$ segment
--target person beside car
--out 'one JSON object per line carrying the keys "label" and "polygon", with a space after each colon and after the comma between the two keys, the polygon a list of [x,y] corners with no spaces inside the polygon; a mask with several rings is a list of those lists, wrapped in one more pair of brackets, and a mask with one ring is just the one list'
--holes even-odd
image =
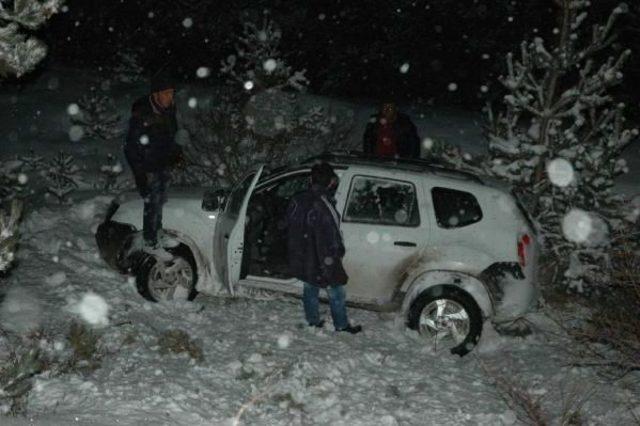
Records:
{"label": "person beside car", "polygon": [[382,104],[378,113],[372,116],[366,127],[363,137],[363,150],[366,154],[370,154],[379,157],[398,157],[416,159],[420,159],[420,141],[416,127],[411,120],[408,115],[400,112],[395,102],[391,101],[386,101]]}
{"label": "person beside car", "polygon": [[124,150],[127,161],[133,173],[137,190],[144,201],[143,226],[144,250],[153,254],[162,255],[163,250],[158,241],[158,235],[162,227],[162,211],[166,198],[166,191],[169,178],[169,168],[182,157],[181,147],[174,141],[177,130],[176,110],[174,101],[175,85],[167,72],[161,72],[152,78],[150,94],[136,100],[133,105]]}
{"label": "person beside car", "polygon": [[346,308],[346,295],[345,286],[349,279],[341,261],[346,253],[340,229],[340,215],[336,209],[334,196],[339,180],[331,165],[327,163],[313,165],[311,172],[311,185],[307,190],[293,197],[289,204],[286,215],[288,259],[291,274],[304,283],[303,296],[303,306],[306,320],[309,326],[322,327],[324,323],[319,314],[319,290],[325,289],[328,297],[333,324],[336,331],[343,331],[355,334],[362,330],[362,326],[352,326],[348,320]]}

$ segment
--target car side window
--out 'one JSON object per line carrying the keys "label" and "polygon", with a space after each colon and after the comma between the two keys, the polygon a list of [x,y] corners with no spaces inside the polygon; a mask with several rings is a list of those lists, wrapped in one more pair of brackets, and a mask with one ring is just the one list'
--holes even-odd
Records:
{"label": "car side window", "polygon": [[251,185],[255,173],[251,173],[239,184],[236,187],[232,192],[229,199],[226,212],[233,216],[237,216],[242,206],[243,201],[246,194],[248,190]]}
{"label": "car side window", "polygon": [[414,227],[419,226],[420,222],[419,212],[415,186],[410,182],[363,176],[355,176],[352,180],[343,220],[345,222],[364,223],[385,225]]}
{"label": "car side window", "polygon": [[438,226],[442,228],[458,228],[470,225],[478,222],[482,219],[483,215],[481,208],[475,196],[467,192],[441,187],[435,187],[431,190],[436,219]]}
{"label": "car side window", "polygon": [[288,200],[296,194],[305,190],[309,188],[310,180],[310,173],[308,172],[286,177],[277,183],[274,189],[278,197]]}

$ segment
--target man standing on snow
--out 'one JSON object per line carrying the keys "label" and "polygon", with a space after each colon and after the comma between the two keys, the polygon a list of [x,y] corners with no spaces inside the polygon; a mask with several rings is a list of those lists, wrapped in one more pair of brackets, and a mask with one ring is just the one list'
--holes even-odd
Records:
{"label": "man standing on snow", "polygon": [[370,121],[367,125],[363,138],[363,151],[368,154],[383,157],[399,157],[416,159],[420,159],[420,140],[415,126],[407,115],[399,112],[396,104],[391,101],[384,102],[378,114],[372,116]]}
{"label": "man standing on snow", "polygon": [[311,172],[311,185],[308,190],[299,194],[292,199],[287,211],[288,253],[289,268],[292,275],[304,282],[303,303],[306,321],[311,326],[322,327],[324,322],[319,315],[319,289],[324,288],[328,296],[333,324],[336,331],[344,331],[355,334],[362,330],[361,326],[351,326],[348,321],[346,309],[346,295],[345,288],[348,278],[342,264],[342,259],[345,253],[340,227],[340,215],[336,209],[334,196],[339,180],[332,167],[325,162],[313,166]]}
{"label": "man standing on snow", "polygon": [[143,234],[145,245],[145,250],[151,252],[163,250],[158,243],[158,233],[162,228],[162,211],[163,205],[166,200],[166,191],[168,180],[168,169],[182,156],[180,146],[175,143],[175,136],[177,129],[176,112],[174,102],[175,86],[166,73],[160,73],[153,77],[151,84],[151,93],[135,101],[133,105],[128,132],[124,149],[126,158],[133,172],[137,189],[144,201],[143,226]]}

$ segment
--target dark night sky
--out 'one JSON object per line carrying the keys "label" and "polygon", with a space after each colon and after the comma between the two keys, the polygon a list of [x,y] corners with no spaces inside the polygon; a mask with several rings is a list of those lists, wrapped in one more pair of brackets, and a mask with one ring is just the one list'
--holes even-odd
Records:
{"label": "dark night sky", "polygon": [[[125,0],[117,1],[91,0],[68,0],[69,11],[55,17],[42,34],[51,47],[50,61],[85,67],[107,67],[113,64],[118,51],[135,52],[149,73],[169,61],[176,72],[186,79],[195,78],[195,70],[202,65],[217,71],[221,60],[233,51],[233,36],[239,33],[243,20],[260,18],[267,10],[283,30],[282,52],[295,69],[306,68],[313,92],[341,97],[382,98],[393,96],[400,99],[431,101],[439,104],[475,107],[500,94],[496,78],[504,69],[504,53],[516,49],[523,38],[548,35],[556,23],[557,9],[551,0],[528,0],[524,1],[454,0],[411,1],[277,0],[214,1],[196,0]],[[634,48],[640,44],[640,6],[636,3],[620,27],[621,45]],[[628,66],[624,93],[637,110],[637,92],[628,88],[640,86],[640,61],[637,53]],[[591,19],[603,20],[618,1],[599,0],[591,11]],[[398,70],[404,62],[410,64],[409,72],[403,74]],[[193,25],[186,29],[182,20],[192,17]],[[487,95],[480,92],[481,85],[490,86]],[[459,88],[453,92],[447,89],[453,81]],[[217,77],[214,73],[211,79],[214,84]]]}

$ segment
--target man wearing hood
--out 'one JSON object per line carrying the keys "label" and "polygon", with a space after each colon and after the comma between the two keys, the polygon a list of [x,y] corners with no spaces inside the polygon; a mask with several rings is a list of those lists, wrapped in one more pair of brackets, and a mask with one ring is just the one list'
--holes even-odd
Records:
{"label": "man wearing hood", "polygon": [[311,172],[311,185],[309,189],[292,198],[287,211],[288,253],[289,268],[292,275],[304,283],[303,304],[306,321],[311,326],[322,327],[324,322],[319,315],[319,289],[325,289],[328,296],[333,324],[336,331],[344,331],[355,334],[361,331],[362,327],[349,325],[346,309],[346,295],[344,287],[348,281],[348,277],[342,265],[345,249],[340,229],[340,215],[336,209],[334,196],[339,180],[332,167],[325,162],[313,166]]}

